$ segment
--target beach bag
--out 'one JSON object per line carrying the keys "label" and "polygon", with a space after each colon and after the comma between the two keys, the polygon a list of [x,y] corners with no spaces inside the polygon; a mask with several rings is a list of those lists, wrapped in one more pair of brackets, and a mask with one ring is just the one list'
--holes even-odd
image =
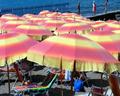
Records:
{"label": "beach bag", "polygon": [[75,79],[74,82],[74,91],[76,92],[80,92],[83,88],[84,90],[84,81],[79,79]]}

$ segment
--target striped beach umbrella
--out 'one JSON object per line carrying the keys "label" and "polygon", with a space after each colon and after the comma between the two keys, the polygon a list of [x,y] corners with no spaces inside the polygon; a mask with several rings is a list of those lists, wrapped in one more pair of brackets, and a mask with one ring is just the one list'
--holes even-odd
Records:
{"label": "striped beach umbrella", "polygon": [[1,29],[6,31],[10,31],[17,27],[18,26],[22,24],[26,24],[30,22],[23,20],[13,20],[15,21],[11,20],[13,21],[8,21],[1,26]]}
{"label": "striped beach umbrella", "polygon": [[[9,65],[13,63],[17,61],[15,60],[19,60],[25,58],[26,56],[27,51],[29,48],[37,43],[38,42],[33,40],[27,36],[23,34],[11,33],[8,33],[4,34],[0,34],[0,66],[7,66],[7,70],[9,70],[8,64]],[[10,84],[9,75],[9,71],[7,71],[8,73],[8,82],[9,94],[10,96]]]}
{"label": "striped beach umbrella", "polygon": [[97,27],[97,30],[101,30],[108,31],[120,30],[120,28],[116,28],[111,26],[105,25],[99,27]]}
{"label": "striped beach umbrella", "polygon": [[[27,54],[27,59],[34,62],[38,63],[38,64],[47,66],[52,67],[61,68],[67,70],[74,70],[74,68],[78,71],[95,71],[102,72],[107,71],[112,72],[118,70],[116,65],[112,64],[118,61],[111,55],[111,54],[98,44],[86,38],[76,34],[64,34],[66,35],[56,36],[50,37],[46,39],[40,43],[36,45],[29,49],[28,53]],[[115,67],[110,67],[112,66],[114,66]],[[107,67],[108,65],[109,67]]]}
{"label": "striped beach umbrella", "polygon": [[88,24],[82,23],[67,23],[63,25],[55,31],[55,34],[60,35],[58,34],[72,33],[84,34],[89,32],[92,31],[92,27]]}
{"label": "striped beach umbrella", "polygon": [[64,21],[56,20],[49,20],[45,21],[42,25],[43,26],[49,30],[51,31],[55,31],[56,30],[60,27],[65,23]]}
{"label": "striped beach umbrella", "polygon": [[26,57],[26,53],[28,49],[32,46],[38,42],[33,40],[27,36],[23,34],[13,33],[7,33],[5,34],[0,34],[0,66],[5,66],[5,61],[7,57],[7,61],[9,65],[10,64],[16,61],[17,60],[22,59],[20,58],[24,58]]}
{"label": "striped beach umbrella", "polygon": [[118,23],[107,23],[108,26],[116,28],[120,28],[120,24]]}
{"label": "striped beach umbrella", "polygon": [[34,14],[25,14],[21,17],[28,19],[31,18],[35,16]]}
{"label": "striped beach umbrella", "polygon": [[92,23],[91,22],[91,26],[95,29],[97,29],[101,28],[101,27],[106,25],[106,22],[102,21],[96,21]]}
{"label": "striped beach umbrella", "polygon": [[52,13],[48,10],[44,10],[40,12],[39,15],[42,16],[47,16],[47,14]]}
{"label": "striped beach umbrella", "polygon": [[53,35],[54,34],[50,31],[46,29],[41,27],[41,26],[33,24],[23,24],[25,25],[21,25],[17,27],[13,30],[10,32],[21,33],[25,34],[31,37],[36,40],[41,40],[45,37]]}
{"label": "striped beach umbrella", "polygon": [[97,42],[110,52],[112,53],[116,53],[120,52],[120,35],[119,34],[115,34],[115,33],[108,31],[106,31],[102,30],[104,31],[100,30],[102,31],[97,30],[97,31],[92,32],[86,35],[88,38],[92,40]]}
{"label": "striped beach umbrella", "polygon": [[92,32],[86,35],[88,38],[92,40],[97,42],[98,43],[106,49],[118,59],[119,59],[119,55],[118,57],[119,54],[118,54],[120,51],[120,34],[116,34],[110,31],[102,30],[104,31],[100,30],[102,31],[97,30],[97,31]]}
{"label": "striped beach umbrella", "polygon": [[0,17],[1,18],[7,20],[15,20],[19,18],[19,16],[12,14],[5,14]]}
{"label": "striped beach umbrella", "polygon": [[111,32],[118,34],[120,34],[120,30],[114,30]]}

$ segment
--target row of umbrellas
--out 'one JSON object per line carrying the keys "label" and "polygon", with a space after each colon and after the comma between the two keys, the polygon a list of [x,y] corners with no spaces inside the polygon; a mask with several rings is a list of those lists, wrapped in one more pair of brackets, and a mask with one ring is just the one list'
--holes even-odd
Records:
{"label": "row of umbrellas", "polygon": [[[40,16],[36,16],[32,14],[27,14],[22,17],[19,17],[15,15],[9,14],[3,15],[0,19],[2,34],[0,34],[0,66],[8,65],[16,61],[17,60],[27,57],[28,60],[43,65],[51,67],[55,67],[67,70],[69,70],[73,71],[74,69],[78,71],[95,71],[102,72],[106,71],[109,73],[111,73],[115,71],[119,71],[120,65],[118,60],[113,57],[110,53],[114,54],[118,54],[120,49],[120,41],[118,32],[119,32],[119,23],[114,21],[103,22],[105,21],[94,22],[77,15],[77,14],[68,13],[64,13],[61,15],[62,14],[58,12],[54,12],[44,11],[39,13]],[[50,36],[47,39],[43,40],[43,37],[44,36]],[[37,40],[42,40],[44,41],[40,42],[36,41]],[[51,36],[54,34],[59,35],[57,36]],[[35,20],[38,24],[34,24]],[[118,26],[114,28],[110,26]],[[28,21],[29,18],[32,21]],[[113,29],[117,30],[117,31],[113,31]],[[48,17],[44,19],[43,18],[43,17]],[[66,33],[71,33],[69,34],[64,34]],[[113,32],[117,32],[117,34],[115,33]],[[50,19],[53,18],[54,16],[54,19]],[[24,35],[27,34],[28,36]],[[33,39],[29,38],[32,37]],[[62,19],[59,18],[62,17]],[[112,32],[109,31],[112,30]],[[3,33],[6,32],[8,33]]]}

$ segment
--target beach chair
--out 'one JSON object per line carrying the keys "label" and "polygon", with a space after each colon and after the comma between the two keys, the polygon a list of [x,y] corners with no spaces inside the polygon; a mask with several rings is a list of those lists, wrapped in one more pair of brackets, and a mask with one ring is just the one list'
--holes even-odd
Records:
{"label": "beach chair", "polygon": [[112,92],[114,96],[120,96],[120,91],[119,82],[117,76],[116,76],[112,74],[109,76],[109,82]]}
{"label": "beach chair", "polygon": [[19,69],[22,74],[24,81],[31,80],[31,76],[32,72],[35,68],[33,63],[29,61],[26,60],[26,58],[18,61],[17,62],[17,66],[18,64]]}
{"label": "beach chair", "polygon": [[[5,79],[7,76],[7,71],[8,71],[6,66],[2,66],[4,67],[0,67],[0,83],[2,83]],[[13,76],[17,75],[14,73],[16,72],[13,66],[9,66],[9,74],[11,75],[10,78],[15,77]],[[12,76],[12,77],[11,77],[11,76]]]}
{"label": "beach chair", "polygon": [[89,96],[107,96],[107,92],[108,88],[104,87],[99,87],[92,85],[91,89],[88,95]]}
{"label": "beach chair", "polygon": [[28,85],[18,86],[14,87],[13,93],[14,91],[14,96],[19,96],[20,95],[21,96],[22,93],[22,96],[24,96],[24,94],[29,94],[29,96],[37,96],[35,95],[42,96],[40,95],[45,96],[49,96],[49,93],[48,93],[50,89],[55,82],[58,76],[57,74],[49,73],[45,79],[42,83],[41,85],[33,84]]}

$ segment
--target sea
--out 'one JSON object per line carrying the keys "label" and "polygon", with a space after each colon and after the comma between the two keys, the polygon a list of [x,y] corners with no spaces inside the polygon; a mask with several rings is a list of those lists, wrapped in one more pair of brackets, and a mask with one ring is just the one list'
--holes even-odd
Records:
{"label": "sea", "polygon": [[78,8],[77,7],[80,2],[80,14],[83,16],[93,16],[92,8],[93,4],[93,1],[96,3],[96,14],[100,14],[105,13],[105,8],[105,6],[107,10],[106,11],[107,12],[115,11],[119,11],[120,9],[120,0],[108,0],[107,4],[107,8],[105,5],[106,0],[5,0],[0,0],[0,14],[3,15],[1,14],[12,13],[18,15],[22,15],[27,13],[38,14],[40,11],[45,10],[55,11],[64,12],[73,12],[77,13],[78,12]]}

